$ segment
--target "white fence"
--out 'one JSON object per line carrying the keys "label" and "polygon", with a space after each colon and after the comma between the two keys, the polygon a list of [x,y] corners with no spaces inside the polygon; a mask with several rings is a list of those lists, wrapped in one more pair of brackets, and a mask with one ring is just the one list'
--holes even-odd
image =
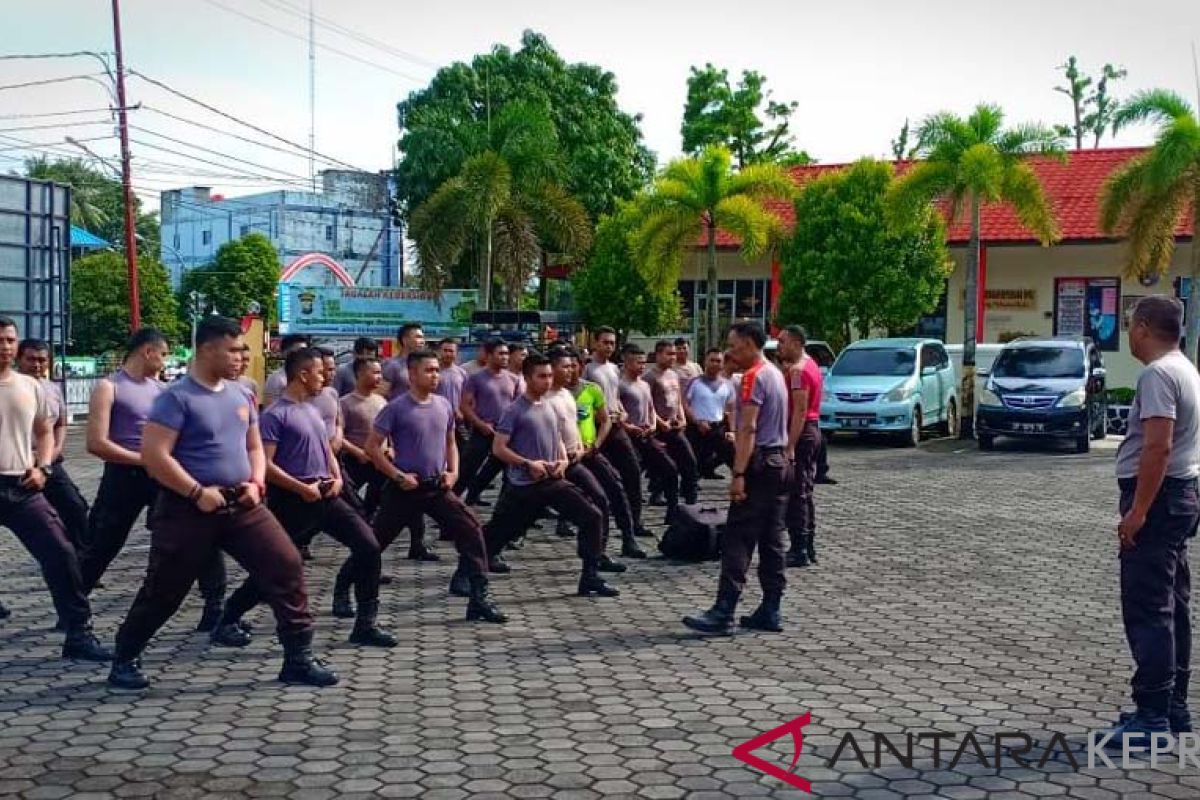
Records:
{"label": "white fence", "polygon": [[63,381],[63,390],[68,410],[72,418],[86,415],[92,390],[103,377],[71,377]]}

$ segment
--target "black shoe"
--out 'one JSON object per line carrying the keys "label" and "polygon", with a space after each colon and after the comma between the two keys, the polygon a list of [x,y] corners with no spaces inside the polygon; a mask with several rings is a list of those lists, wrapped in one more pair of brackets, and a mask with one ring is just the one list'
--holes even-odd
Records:
{"label": "black shoe", "polygon": [[630,537],[626,537],[622,542],[621,556],[627,558],[640,559],[644,559],[648,556],[640,547],[634,538]]}
{"label": "black shoe", "polygon": [[210,635],[211,643],[218,646],[241,648],[248,646],[253,638],[236,623],[224,623],[217,626]]}
{"label": "black shoe", "polygon": [[8,619],[11,615],[11,611],[7,607],[0,603],[0,619]]}
{"label": "black shoe", "polygon": [[438,554],[427,548],[410,548],[407,558],[410,560],[425,562],[438,562],[441,560]]}
{"label": "black shoe", "polygon": [[682,621],[685,626],[702,633],[711,634],[731,634],[733,630],[733,616],[739,596],[735,594],[723,594],[719,593],[716,602],[712,608],[702,614],[685,616]]}
{"label": "black shoe", "polygon": [[490,595],[488,578],[484,575],[476,575],[469,579],[469,593],[470,599],[466,611],[466,621],[481,621],[498,624],[505,624],[509,619],[499,608]]}
{"label": "black shoe", "polygon": [[652,492],[647,504],[651,506],[664,506],[666,503],[662,492]]}
{"label": "black shoe", "polygon": [[142,671],[140,657],[126,660],[117,660],[113,662],[107,680],[108,685],[118,689],[133,690],[143,690],[149,687],[150,681]]}
{"label": "black shoe", "polygon": [[590,576],[586,575],[580,578],[578,589],[578,595],[583,596],[617,597],[621,594],[618,589],[608,584],[601,578],[597,575]]}
{"label": "black shoe", "polygon": [[211,633],[219,623],[222,611],[222,603],[218,600],[206,600],[202,611],[202,615],[198,622],[195,631],[200,632]]}
{"label": "black shoe", "polygon": [[490,502],[486,501],[479,497],[466,497],[465,504],[469,506],[480,507],[489,507],[492,505]]}
{"label": "black shoe", "polygon": [[799,567],[806,567],[810,565],[806,551],[802,549],[798,550],[790,550],[787,554],[786,566],[790,568]]}
{"label": "black shoe", "polygon": [[505,549],[515,551],[523,549],[525,545],[525,535],[520,535],[512,540],[506,545]]}
{"label": "black shoe", "polygon": [[567,520],[560,518],[556,526],[555,532],[557,536],[564,538],[574,537],[576,533],[571,524]]}
{"label": "black shoe", "polygon": [[488,569],[489,573],[504,574],[510,573],[512,570],[511,566],[498,555],[494,555],[489,561]]}
{"label": "black shoe", "polygon": [[299,547],[299,551],[303,561],[309,562],[314,560],[314,557],[308,545],[304,545]]}
{"label": "black shoe", "polygon": [[68,629],[61,651],[62,658],[96,662],[108,662],[112,660],[112,652],[103,646],[96,637],[89,622]]}
{"label": "black shoe", "polygon": [[381,586],[389,585],[394,582],[394,578],[390,575],[381,575],[379,582]]}
{"label": "black shoe", "polygon": [[350,643],[362,646],[385,648],[395,648],[398,644],[398,639],[392,635],[376,627],[374,620],[360,618],[356,624],[349,638]]}
{"label": "black shoe", "polygon": [[471,585],[469,575],[460,567],[453,575],[449,587],[449,595],[456,597],[470,597],[471,593]]}
{"label": "black shoe", "polygon": [[654,538],[654,534],[642,524],[635,527],[634,534],[635,536],[643,538]]}
{"label": "black shoe", "polygon": [[[286,645],[284,661],[278,680],[284,683],[324,687],[336,685],[339,679],[336,673],[331,670],[318,658],[313,655],[311,647],[312,634],[310,630],[306,635],[306,643]],[[298,641],[305,641],[296,634]]]}
{"label": "black shoe", "polygon": [[839,481],[826,475],[822,476],[817,476],[814,481],[815,484],[828,485],[837,485]]}
{"label": "black shoe", "polygon": [[808,562],[812,565],[817,565],[818,561],[815,548],[815,532],[810,531],[805,536],[805,549]]}
{"label": "black shoe", "polygon": [[627,571],[627,566],[613,560],[605,554],[599,557],[597,568],[599,572],[612,573],[623,573]]}
{"label": "black shoe", "polygon": [[741,627],[768,632],[783,632],[780,610],[781,595],[776,593],[765,597],[759,607],[750,616],[742,616],[739,620]]}
{"label": "black shoe", "polygon": [[335,594],[332,603],[332,614],[335,618],[346,619],[350,619],[356,616],[354,608],[351,600],[349,594]]}
{"label": "black shoe", "polygon": [[[1185,705],[1181,706],[1172,703],[1167,716],[1171,734],[1192,733],[1193,729],[1189,708]],[[1123,725],[1134,718],[1135,712],[1127,712],[1120,713],[1118,724]]]}

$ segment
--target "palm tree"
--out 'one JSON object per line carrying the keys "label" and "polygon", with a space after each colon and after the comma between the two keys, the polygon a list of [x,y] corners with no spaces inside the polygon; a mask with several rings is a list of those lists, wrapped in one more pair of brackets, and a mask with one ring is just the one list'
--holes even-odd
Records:
{"label": "palm tree", "polygon": [[120,184],[94,169],[81,159],[61,159],[52,163],[47,157],[28,158],[25,163],[25,173],[28,178],[47,180],[68,184],[72,187],[70,217],[73,223],[95,234],[102,235],[101,227],[113,218],[105,206],[120,198]]}
{"label": "palm tree", "polygon": [[716,239],[719,228],[740,237],[742,258],[753,261],[767,251],[783,232],[782,221],[763,205],[766,198],[788,199],[794,194],[795,185],[785,169],[775,164],[765,163],[749,165],[733,173],[731,152],[723,146],[709,146],[698,157],[674,161],[663,170],[644,202],[645,214],[642,224],[632,238],[634,251],[652,283],[660,287],[674,286],[678,280],[684,253],[693,249],[697,240],[698,225],[702,224],[707,234],[707,286],[708,308],[707,343],[712,347],[718,340]]}
{"label": "palm tree", "polygon": [[1054,213],[1037,176],[1024,159],[1034,154],[1064,155],[1060,138],[1054,130],[1038,125],[1024,125],[1005,130],[1003,111],[995,105],[981,104],[965,119],[945,111],[925,119],[918,128],[916,156],[923,158],[894,183],[888,199],[888,211],[897,220],[911,220],[933,200],[948,201],[951,220],[960,219],[965,210],[970,216],[971,227],[965,289],[962,386],[960,435],[967,438],[972,432],[976,330],[976,299],[980,260],[981,207],[985,203],[1004,203],[1010,205],[1024,225],[1047,246],[1059,237]]}
{"label": "palm tree", "polygon": [[437,291],[449,284],[454,267],[465,257],[476,258],[482,309],[491,308],[493,283],[499,282],[511,303],[516,303],[544,253],[553,252],[576,256],[585,253],[591,242],[591,224],[583,205],[565,190],[560,181],[562,166],[555,129],[549,115],[539,106],[510,104],[479,130],[454,133],[468,153],[457,173],[443,184],[411,214],[409,234],[414,239],[422,285]]}
{"label": "palm tree", "polygon": [[1194,352],[1200,333],[1200,314],[1195,300],[1200,282],[1200,245],[1196,242],[1200,229],[1200,120],[1186,100],[1171,91],[1153,90],[1136,94],[1116,113],[1113,123],[1114,134],[1121,127],[1146,121],[1156,122],[1160,126],[1156,143],[1151,149],[1128,162],[1110,176],[1101,195],[1100,225],[1106,233],[1122,233],[1129,239],[1124,273],[1129,277],[1158,276],[1168,270],[1176,245],[1176,228],[1190,205],[1193,231],[1190,262],[1191,287],[1186,340],[1188,348]]}

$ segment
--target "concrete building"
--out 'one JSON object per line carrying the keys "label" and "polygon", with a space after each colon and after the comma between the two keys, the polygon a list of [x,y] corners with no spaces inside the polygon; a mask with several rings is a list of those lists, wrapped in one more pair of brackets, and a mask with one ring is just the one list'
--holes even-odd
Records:
{"label": "concrete building", "polygon": [[[168,268],[174,286],[178,287],[183,273],[210,262],[222,244],[254,232],[265,234],[278,249],[283,270],[304,255],[320,253],[338,262],[361,286],[391,286],[400,284],[403,273],[401,233],[389,214],[385,178],[379,174],[336,170],[322,171],[322,192],[283,190],[232,198],[212,193],[210,187],[196,186],[165,191],[161,196],[162,245],[161,259]],[[292,280],[323,285],[334,279],[329,270],[313,267]]]}
{"label": "concrete building", "polygon": [[[1100,344],[1108,372],[1108,387],[1133,387],[1140,366],[1128,352],[1126,311],[1142,295],[1163,293],[1186,297],[1189,281],[1185,280],[1193,244],[1190,216],[1182,220],[1176,232],[1176,248],[1169,272],[1152,283],[1122,278],[1124,244],[1102,234],[1098,222],[1098,197],[1111,172],[1145,150],[1134,148],[1073,151],[1065,162],[1046,159],[1031,160],[1053,205],[1063,239],[1054,245],[1043,248],[1006,207],[988,204],[982,211],[982,247],[977,342],[999,342],[1020,334],[1090,336]],[[722,325],[741,318],[769,322],[778,293],[779,263],[767,258],[748,264],[737,255],[737,239],[721,231],[718,256],[718,306]],[[965,268],[970,225],[960,222],[949,226],[948,240],[955,265],[940,306],[917,324],[916,332],[960,344],[963,338]],[[706,307],[706,253],[700,248],[685,258],[680,284],[686,321],[685,334],[703,332]],[[798,184],[845,165],[793,168],[792,173]],[[795,221],[791,204],[777,203],[774,210],[790,227]]]}

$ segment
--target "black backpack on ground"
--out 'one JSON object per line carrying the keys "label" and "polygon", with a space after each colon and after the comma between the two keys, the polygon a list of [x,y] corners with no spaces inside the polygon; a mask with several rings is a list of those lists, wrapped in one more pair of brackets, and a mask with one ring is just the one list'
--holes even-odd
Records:
{"label": "black backpack on ground", "polygon": [[659,543],[660,552],[668,559],[695,562],[713,560],[719,557],[719,541],[726,522],[727,512],[725,508],[711,505],[679,505],[674,519]]}

